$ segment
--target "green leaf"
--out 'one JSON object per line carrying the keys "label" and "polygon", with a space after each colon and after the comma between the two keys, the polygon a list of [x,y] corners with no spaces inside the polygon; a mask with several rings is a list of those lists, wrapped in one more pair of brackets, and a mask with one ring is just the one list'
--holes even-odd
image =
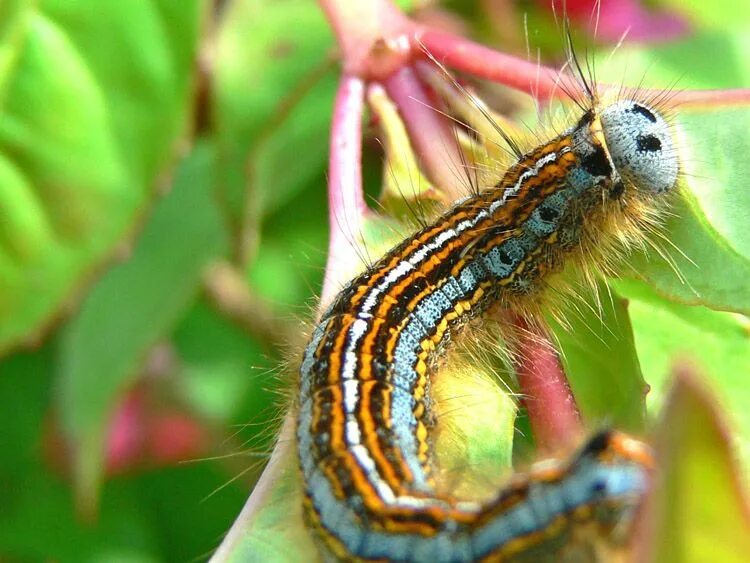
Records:
{"label": "green leaf", "polygon": [[134,489],[120,490],[116,487],[105,501],[97,526],[82,526],[76,516],[67,481],[49,466],[49,450],[59,445],[51,439],[49,409],[53,396],[51,386],[55,365],[55,342],[51,343],[32,353],[18,353],[3,359],[0,365],[0,413],[4,413],[0,438],[0,549],[3,559],[26,561],[53,559],[59,561],[103,560],[156,561],[159,544],[141,504],[134,497]]}
{"label": "green leaf", "polygon": [[656,433],[655,448],[657,456],[657,469],[654,494],[650,502],[650,511],[643,520],[649,525],[644,531],[649,542],[648,555],[637,560],[693,562],[718,561],[725,563],[750,561],[750,521],[747,500],[741,484],[741,474],[734,462],[730,438],[721,414],[721,409],[704,386],[683,368],[684,373],[677,380],[668,397],[666,407]]}
{"label": "green leaf", "polygon": [[664,238],[654,238],[655,243],[660,249],[659,253],[637,254],[630,259],[628,267],[624,268],[624,274],[637,275],[650,283],[662,295],[674,301],[686,304],[703,305],[720,310],[744,312],[750,312],[750,286],[746,283],[750,272],[750,258],[740,254],[728,244],[705,218],[689,194],[684,194],[680,199],[676,200],[671,210],[674,215],[667,220]]}
{"label": "green leaf", "polygon": [[122,483],[108,483],[106,497],[113,485],[122,490],[122,495],[129,493],[140,505],[140,511],[149,517],[149,529],[158,540],[160,549],[158,561],[207,561],[217,544],[217,538],[221,538],[247,496],[248,480],[241,478],[242,464],[223,463],[218,460],[195,460],[195,462],[143,473]]}
{"label": "green leaf", "polygon": [[[238,415],[262,416],[274,417],[266,411],[274,402],[274,397],[268,388],[271,359],[266,358],[260,345],[226,319],[221,317],[200,300],[193,307],[177,327],[173,338],[180,360],[180,384],[185,397],[192,407],[191,411],[224,425],[236,420],[242,423],[252,424],[254,420],[240,419]],[[264,433],[263,423],[249,429],[259,433]]]}
{"label": "green leaf", "polygon": [[310,317],[309,300],[311,294],[319,293],[326,258],[325,251],[328,233],[326,224],[327,218],[326,196],[320,180],[308,181],[298,196],[267,217],[264,222],[263,244],[259,247],[256,255],[247,270],[247,277],[254,290],[277,305],[279,311],[294,316]]}
{"label": "green leaf", "polygon": [[689,89],[714,89],[741,88],[750,83],[750,61],[746,58],[749,46],[746,31],[742,29],[729,30],[725,29],[713,30],[697,29],[678,41],[645,47],[634,43],[622,45],[614,51],[606,50],[598,55],[596,61],[597,80],[603,83],[635,85],[642,87]]}
{"label": "green leaf", "polygon": [[[36,461],[39,436],[50,395],[49,391],[54,364],[53,347],[48,345],[32,353],[19,353],[12,355],[0,362],[0,412],[5,417],[0,438],[0,482],[12,483],[31,468]],[[0,491],[0,505],[6,507],[10,506],[9,498],[13,497],[13,487],[8,488],[2,487]]]}
{"label": "green leaf", "polygon": [[22,49],[18,47],[24,42],[28,26],[29,16],[32,12],[33,4],[32,0],[7,0],[0,5],[0,108],[2,108],[6,88]]}
{"label": "green leaf", "polygon": [[221,191],[227,214],[237,229],[254,229],[261,217],[278,208],[299,192],[314,175],[318,175],[321,187],[327,152],[327,137],[336,82],[336,76],[329,59],[329,51],[333,47],[332,36],[320,10],[315,4],[302,0],[241,0],[232,3],[224,16],[217,43],[216,58],[216,121],[222,168]]}
{"label": "green leaf", "polygon": [[132,228],[135,220],[150,200],[157,178],[172,157],[179,137],[184,134],[199,21],[199,0],[148,0],[92,6],[88,1],[72,0],[31,3],[12,2],[1,9],[10,16],[0,31],[0,181],[4,187],[0,195],[0,275],[0,352],[22,341],[39,337],[40,329],[49,324],[63,306]]}
{"label": "green leaf", "polygon": [[560,349],[563,365],[577,403],[588,428],[596,429],[604,424],[631,431],[642,432],[644,427],[646,387],[638,360],[626,301],[602,285],[595,294],[563,311],[566,321],[565,327],[553,322],[553,330]]}
{"label": "green leaf", "polygon": [[682,112],[678,121],[682,132],[681,138],[686,148],[684,159],[684,178],[687,188],[694,196],[707,221],[728,248],[744,259],[746,264],[750,263],[750,234],[747,229],[748,213],[750,209],[750,190],[744,189],[750,177],[750,163],[746,156],[750,150],[750,139],[747,134],[750,124],[750,98],[746,103],[736,106],[714,105]]}
{"label": "green leaf", "polygon": [[658,412],[664,400],[669,375],[677,361],[696,363],[711,379],[718,395],[727,409],[727,417],[734,423],[737,435],[737,444],[745,467],[750,467],[750,412],[747,407],[750,402],[750,389],[746,384],[747,375],[750,371],[750,326],[747,317],[710,310],[704,307],[690,307],[669,301],[658,296],[653,289],[640,282],[621,281],[616,283],[617,292],[629,299],[629,309],[637,349],[646,381],[652,388],[647,400],[649,412]]}
{"label": "green leaf", "polygon": [[0,517],[0,551],[12,560],[33,561],[52,559],[59,561],[117,561],[133,563],[155,563],[162,560],[160,546],[161,538],[157,537],[152,528],[152,521],[136,495],[137,489],[131,486],[117,487],[107,498],[97,526],[82,526],[76,515],[67,484],[40,466],[36,466],[13,482],[16,492],[11,504],[3,504],[4,509]]}
{"label": "green leaf", "polygon": [[746,30],[750,20],[750,12],[741,8],[734,0],[715,0],[711,2],[706,2],[702,0],[659,0],[660,5],[673,7],[676,11],[689,17],[689,21],[702,26],[719,29],[725,32],[729,29],[735,29]]}
{"label": "green leaf", "polygon": [[214,155],[210,147],[202,144],[180,168],[172,193],[159,204],[141,237],[131,259],[109,271],[92,290],[78,313],[65,328],[60,347],[60,388],[59,405],[64,426],[75,450],[75,480],[79,499],[85,509],[92,510],[95,505],[101,472],[104,440],[108,419],[117,400],[135,377],[148,350],[169,332],[187,309],[199,288],[205,266],[222,252],[226,242],[219,215],[212,198],[211,188],[214,180]]}

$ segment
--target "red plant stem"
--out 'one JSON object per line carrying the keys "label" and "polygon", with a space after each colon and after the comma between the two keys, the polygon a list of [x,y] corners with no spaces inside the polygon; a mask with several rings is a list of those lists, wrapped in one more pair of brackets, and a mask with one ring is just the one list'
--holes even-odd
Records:
{"label": "red plant stem", "polygon": [[522,318],[518,317],[512,319],[516,328],[517,336],[514,342],[515,367],[519,385],[529,417],[536,444],[540,450],[550,453],[558,453],[578,445],[580,437],[584,432],[578,408],[556,351],[549,338],[540,327],[531,325]]}
{"label": "red plant stem", "polygon": [[697,106],[730,105],[746,105],[750,104],[750,89],[729,89],[725,90],[690,90],[680,91],[669,96],[670,102],[677,103],[682,107]]}
{"label": "red plant stem", "polygon": [[434,106],[413,67],[403,67],[386,79],[384,85],[387,92],[398,108],[420,161],[428,177],[446,193],[452,201],[468,194],[466,174],[455,137],[447,120]]}
{"label": "red plant stem", "polygon": [[527,93],[542,101],[552,98],[568,98],[566,91],[576,93],[580,88],[572,78],[560,74],[557,70],[524,60],[505,53],[501,53],[456,35],[440,31],[425,28],[416,34],[416,42],[439,63],[471,74],[475,76],[497,82]]}
{"label": "red plant stem", "polygon": [[415,26],[391,0],[317,0],[336,36],[337,42],[342,51],[342,62],[344,73],[358,76],[365,79],[377,78],[386,76],[405,63],[406,59],[410,56],[409,31]]}
{"label": "red plant stem", "polygon": [[333,276],[350,270],[350,264],[358,260],[356,239],[361,231],[361,222],[368,210],[364,200],[361,171],[362,114],[364,105],[364,83],[360,78],[345,74],[341,78],[335,100],[330,138],[329,175],[328,180],[329,220],[330,230],[328,256],[321,298],[321,308],[337,294],[340,288],[340,279]]}

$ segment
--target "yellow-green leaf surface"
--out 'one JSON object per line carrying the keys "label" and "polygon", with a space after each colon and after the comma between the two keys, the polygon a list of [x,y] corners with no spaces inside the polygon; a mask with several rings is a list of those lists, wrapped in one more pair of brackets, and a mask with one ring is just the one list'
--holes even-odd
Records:
{"label": "yellow-green leaf surface", "polygon": [[134,228],[135,220],[149,204],[159,176],[173,158],[179,139],[184,135],[200,15],[199,0],[143,0],[93,4],[83,0],[25,2],[18,0],[3,3],[0,12],[5,18],[0,29],[0,186],[0,338],[0,351],[37,336],[115,248]]}
{"label": "yellow-green leaf surface", "polygon": [[302,513],[302,492],[298,469],[294,442],[291,438],[293,431],[291,417],[285,423],[280,440],[267,466],[267,470],[217,552],[211,560],[215,562],[250,563],[269,561],[287,562],[302,561],[317,561],[317,548],[303,522]]}
{"label": "yellow-green leaf surface", "polygon": [[656,475],[654,496],[651,500],[650,510],[645,519],[649,529],[644,529],[647,555],[642,560],[657,562],[702,563],[709,561],[729,563],[750,561],[750,515],[743,483],[732,452],[731,441],[721,409],[708,390],[691,375],[685,374],[678,378],[669,395],[656,432],[655,447],[658,465]]}

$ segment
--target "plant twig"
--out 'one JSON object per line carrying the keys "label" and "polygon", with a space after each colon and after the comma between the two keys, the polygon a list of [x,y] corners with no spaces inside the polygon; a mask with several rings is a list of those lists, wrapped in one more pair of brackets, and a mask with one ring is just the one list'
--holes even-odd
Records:
{"label": "plant twig", "polygon": [[363,80],[355,76],[345,74],[341,79],[334,104],[333,118],[330,137],[330,147],[328,189],[330,230],[328,255],[321,296],[321,309],[338,293],[340,280],[336,274],[348,270],[348,265],[357,260],[356,236],[360,233],[362,220],[367,212],[367,207],[364,201],[361,170],[362,112],[363,114],[365,86]]}
{"label": "plant twig", "polygon": [[431,181],[438,186],[453,200],[466,195],[466,175],[463,162],[458,152],[458,144],[445,117],[435,109],[416,73],[412,67],[403,67],[386,79],[384,85],[389,96],[397,106],[424,170]]}
{"label": "plant twig", "polygon": [[542,451],[553,453],[569,450],[577,445],[583,432],[583,428],[578,408],[556,351],[548,336],[540,326],[531,324],[521,317],[515,317],[513,322],[516,329],[515,340],[513,341],[516,373],[537,447]]}

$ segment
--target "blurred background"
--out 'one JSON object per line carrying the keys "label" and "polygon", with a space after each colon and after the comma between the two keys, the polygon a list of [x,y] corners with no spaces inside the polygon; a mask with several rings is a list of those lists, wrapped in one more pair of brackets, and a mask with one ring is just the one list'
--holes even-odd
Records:
{"label": "blurred background", "polygon": [[[333,37],[316,3],[310,0],[130,0],[92,3],[88,0],[3,0],[0,4],[0,561],[200,561],[208,558],[240,510],[263,467],[292,387],[284,362],[290,350],[297,353],[321,283],[327,243],[326,168],[329,122],[338,73]],[[736,56],[736,29],[725,30],[731,7],[697,2],[678,10],[678,0],[641,2],[603,0],[597,40],[609,52],[627,29],[637,57],[658,53],[677,74],[691,74],[683,86],[728,87],[748,85],[748,56],[717,68],[711,57]],[[400,1],[417,18],[525,58],[527,37],[553,65],[563,59],[557,24],[548,3],[542,0]],[[365,142],[365,186],[375,195],[381,182],[382,155],[372,137]],[[592,2],[567,2],[577,36],[592,36]]]}

